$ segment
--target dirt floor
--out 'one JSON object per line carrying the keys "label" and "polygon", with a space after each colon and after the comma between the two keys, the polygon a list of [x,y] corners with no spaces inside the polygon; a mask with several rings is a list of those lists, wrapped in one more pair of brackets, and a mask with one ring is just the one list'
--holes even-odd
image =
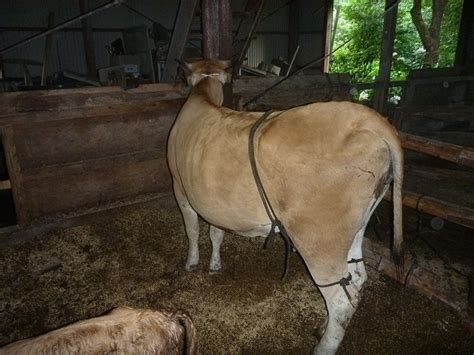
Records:
{"label": "dirt floor", "polygon": [[[197,271],[189,272],[184,271],[187,243],[181,218],[172,197],[168,195],[157,201],[101,213],[83,220],[81,224],[46,233],[19,244],[13,243],[0,247],[0,345],[38,334],[81,319],[98,316],[118,305],[147,308],[186,309],[193,318],[198,332],[200,352],[204,354],[308,354],[317,342],[316,329],[325,319],[325,306],[300,258],[295,253],[291,257],[289,277],[284,281],[279,281],[283,270],[284,248],[282,241],[277,241],[271,250],[262,250],[263,238],[252,239],[227,235],[222,248],[223,272],[210,275],[207,270],[210,248],[206,225],[202,222],[201,263]],[[474,338],[467,333],[460,316],[446,305],[431,301],[412,290],[406,289],[369,268],[369,279],[364,290],[362,301],[348,329],[339,354],[421,354],[474,353]]]}

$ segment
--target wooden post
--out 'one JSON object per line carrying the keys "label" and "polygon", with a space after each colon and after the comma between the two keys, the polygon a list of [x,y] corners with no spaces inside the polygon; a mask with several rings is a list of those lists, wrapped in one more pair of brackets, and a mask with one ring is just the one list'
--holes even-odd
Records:
{"label": "wooden post", "polygon": [[[87,74],[91,79],[95,79],[97,77],[97,73],[94,44],[93,35],[91,24],[91,17],[81,20],[83,37],[85,54],[85,58],[87,67]],[[79,0],[80,10],[82,14],[83,14],[89,11],[89,0]]]}
{"label": "wooden post", "polygon": [[202,0],[201,4],[202,20],[202,29],[203,33],[202,42],[203,58],[218,58],[219,54],[219,34],[220,30],[219,26],[220,22],[219,15],[219,10],[220,0]]}
{"label": "wooden post", "polygon": [[299,43],[299,18],[300,4],[300,0],[292,0],[289,5],[288,22],[288,61],[290,61],[294,54]]}
{"label": "wooden post", "polygon": [[464,0],[463,8],[459,31],[458,40],[455,59],[455,66],[460,67],[465,66],[474,61],[474,29],[472,25],[472,20],[474,17],[474,1]]}
{"label": "wooden post", "polygon": [[233,28],[232,11],[231,7],[230,0],[219,0],[219,33],[219,58],[229,60],[232,58],[232,50]]}
{"label": "wooden post", "polygon": [[176,77],[178,65],[175,59],[181,59],[187,39],[192,20],[194,16],[197,3],[197,0],[181,0],[180,3],[171,40],[165,65],[163,71],[162,82],[174,82]]}
{"label": "wooden post", "polygon": [[[221,59],[228,60],[232,59],[232,43],[233,31],[232,10],[230,0],[219,0],[219,50],[218,57]],[[232,107],[233,99],[233,95],[232,84],[226,84],[223,89],[224,94],[224,98],[223,105],[228,107]]]}
{"label": "wooden post", "polygon": [[[331,51],[334,44],[335,33],[333,33],[332,22],[333,24],[333,0],[326,0],[325,5],[326,8],[324,18],[325,23],[323,36],[322,53],[325,56],[329,55]],[[328,73],[330,69],[330,65],[331,57],[329,56],[325,57],[322,68],[324,73]],[[334,27],[334,31],[336,31],[337,25],[337,20],[339,12],[338,10],[336,20],[336,24]],[[340,7],[338,4],[338,9]]]}
{"label": "wooden post", "polygon": [[[41,86],[45,86],[46,85],[49,62],[53,41],[53,33],[50,34],[46,36],[44,53],[43,57],[43,61],[41,79]],[[52,28],[54,25],[54,12],[50,12],[48,16],[48,28]]]}
{"label": "wooden post", "polygon": [[395,36],[396,23],[398,8],[398,4],[397,0],[385,0],[385,8],[389,10],[385,12],[383,30],[381,54],[379,70],[377,82],[383,84],[375,92],[373,106],[375,110],[382,114],[386,114],[388,94],[393,51]]}

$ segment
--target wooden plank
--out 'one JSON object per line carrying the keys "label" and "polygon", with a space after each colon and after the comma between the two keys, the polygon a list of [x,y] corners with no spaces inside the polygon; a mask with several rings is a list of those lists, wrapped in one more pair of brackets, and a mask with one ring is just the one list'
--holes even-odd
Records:
{"label": "wooden plank", "polygon": [[10,100],[20,97],[25,97],[29,98],[33,97],[56,96],[68,96],[78,94],[84,94],[92,96],[120,93],[128,95],[141,93],[176,92],[185,95],[186,89],[184,85],[180,83],[175,83],[171,84],[165,83],[161,83],[157,84],[143,84],[136,88],[125,90],[120,87],[115,86],[101,87],[87,87],[62,89],[27,91],[8,92],[0,93],[0,104],[10,105]]}
{"label": "wooden plank", "polygon": [[162,82],[174,82],[176,77],[178,66],[176,59],[181,59],[184,51],[185,44],[187,39],[197,3],[197,0],[181,0],[178,11],[173,32],[170,43],[167,57],[162,76]]}
{"label": "wooden plank", "polygon": [[0,97],[0,102],[5,108],[0,117],[4,116],[8,116],[21,113],[41,111],[52,111],[69,110],[79,108],[89,108],[107,105],[126,105],[142,101],[147,105],[150,100],[163,101],[183,98],[185,96],[176,92],[158,92],[130,94],[124,91],[120,92],[101,95],[78,94],[51,96],[43,96],[27,95],[14,97],[10,100],[2,100]]}
{"label": "wooden plank", "polygon": [[128,104],[109,104],[105,105],[54,111],[41,111],[27,112],[0,117],[0,128],[10,125],[31,122],[41,122],[70,119],[79,119],[88,117],[99,116],[120,115],[132,113],[141,113],[155,111],[159,111],[163,114],[171,115],[176,114],[186,99],[182,98],[181,99],[165,100],[160,101],[154,100],[148,100],[126,103]]}
{"label": "wooden plank", "polygon": [[388,94],[388,84],[390,80],[390,74],[391,70],[395,37],[396,24],[398,9],[398,0],[385,0],[385,8],[389,10],[385,14],[384,19],[382,43],[381,55],[377,82],[383,84],[383,86],[376,89],[374,96],[373,106],[375,110],[382,114],[386,114]]}
{"label": "wooden plank", "polygon": [[[444,218],[442,219],[470,228],[474,228],[474,210],[469,208],[450,203],[428,196],[408,191],[403,191],[403,205],[437,217]],[[385,194],[384,199],[391,201],[391,191],[389,191]]]}
{"label": "wooden plank", "polygon": [[[96,80],[97,76],[97,70],[96,63],[94,42],[93,33],[91,25],[91,18],[89,17],[81,20],[83,39],[85,55],[85,59],[88,72],[87,74],[88,78]],[[79,4],[80,10],[82,14],[86,13],[90,10],[89,7],[89,0],[79,0]]]}
{"label": "wooden plank", "polygon": [[442,159],[447,160],[462,165],[474,167],[474,149],[448,143],[446,143],[435,140],[413,135],[405,133],[400,133],[402,141],[402,145],[405,149],[409,149]]}
{"label": "wooden plank", "polygon": [[17,223],[20,225],[25,225],[29,223],[29,219],[27,213],[27,203],[23,181],[23,176],[19,164],[16,152],[16,148],[14,142],[14,130],[10,127],[2,128],[2,141],[11,185],[17,219]]}
{"label": "wooden plank", "polygon": [[25,193],[28,203],[25,213],[29,223],[38,219],[64,213],[70,213],[77,209],[98,207],[118,201],[125,200],[152,193],[171,191],[171,181],[168,171],[164,148],[157,150],[141,152],[65,165],[50,169],[40,169],[33,174],[26,176],[24,181]]}
{"label": "wooden plank", "polygon": [[[48,74],[48,70],[52,47],[53,41],[53,33],[50,34],[46,36],[44,53],[43,58],[42,70],[41,77],[41,81],[40,85],[45,87]],[[54,25],[54,12],[50,12],[48,16],[48,28],[52,28]]]}
{"label": "wooden plank", "polygon": [[163,115],[160,111],[137,114],[131,114],[115,116],[97,117],[91,117],[79,120],[67,120],[15,125],[15,141],[17,156],[20,162],[21,169],[24,174],[33,169],[89,159],[96,159],[101,157],[159,148],[166,146],[167,136],[176,116],[172,115]]}

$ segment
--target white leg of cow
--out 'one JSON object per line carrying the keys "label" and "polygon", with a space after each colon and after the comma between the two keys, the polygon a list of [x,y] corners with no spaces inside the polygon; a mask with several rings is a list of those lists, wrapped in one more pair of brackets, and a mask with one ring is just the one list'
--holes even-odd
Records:
{"label": "white leg of cow", "polygon": [[[367,279],[367,274],[363,260],[358,262],[354,262],[348,263],[348,269],[352,276],[352,280],[355,286],[360,290],[362,286]],[[362,251],[362,247],[365,231],[365,225],[356,235],[354,239],[350,250],[348,254],[348,260],[359,260],[363,258]]]}
{"label": "white leg of cow", "polygon": [[326,329],[318,345],[315,349],[314,353],[320,355],[335,354],[344,336],[348,324],[356,309],[359,299],[359,292],[356,286],[352,284],[346,287],[351,297],[350,301],[342,287],[338,285],[320,289],[325,299],[328,312],[328,319]]}
{"label": "white leg of cow", "polygon": [[181,191],[175,182],[174,184],[175,196],[182,214],[184,220],[186,232],[188,239],[188,253],[185,268],[189,271],[193,269],[193,267],[197,266],[199,262],[199,247],[198,243],[199,235],[199,224],[198,217],[197,213],[193,210],[188,201],[186,197]]}
{"label": "white leg of cow", "polygon": [[212,244],[212,253],[210,261],[210,272],[216,272],[220,271],[221,267],[220,247],[224,236],[224,231],[214,226],[210,225],[210,237]]}

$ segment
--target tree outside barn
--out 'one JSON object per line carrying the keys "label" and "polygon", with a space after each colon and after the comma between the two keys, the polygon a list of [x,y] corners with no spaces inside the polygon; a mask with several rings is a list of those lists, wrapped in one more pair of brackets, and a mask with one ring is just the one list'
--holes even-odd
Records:
{"label": "tree outside barn", "polygon": [[[453,65],[463,2],[462,0],[400,0],[398,7],[398,14],[391,75],[391,80],[404,80],[410,70],[432,67],[449,67]],[[350,72],[353,82],[373,82],[378,74],[381,39],[385,1],[363,0],[336,0],[334,10],[333,28],[334,34],[333,49],[351,39],[349,43],[332,55],[331,72]]]}

